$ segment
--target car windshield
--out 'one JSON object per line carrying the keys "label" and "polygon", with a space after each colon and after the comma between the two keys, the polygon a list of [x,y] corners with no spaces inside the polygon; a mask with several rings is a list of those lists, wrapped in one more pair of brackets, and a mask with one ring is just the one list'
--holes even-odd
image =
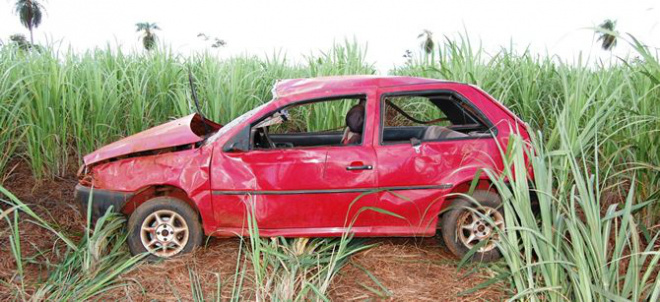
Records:
{"label": "car windshield", "polygon": [[282,109],[272,115],[261,122],[254,127],[257,128],[261,128],[281,124],[289,120],[289,115],[287,110],[286,109]]}
{"label": "car windshield", "polygon": [[210,144],[216,141],[220,137],[236,126],[254,115],[271,102],[271,100],[241,115],[222,127],[217,132],[212,135],[206,140],[205,144]]}

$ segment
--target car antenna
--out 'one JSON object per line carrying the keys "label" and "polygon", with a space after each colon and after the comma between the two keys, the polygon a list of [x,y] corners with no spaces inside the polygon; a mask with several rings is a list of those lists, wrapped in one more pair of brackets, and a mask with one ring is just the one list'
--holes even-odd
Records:
{"label": "car antenna", "polygon": [[193,100],[194,101],[197,112],[200,116],[202,118],[202,122],[204,126],[205,131],[204,135],[210,134],[210,130],[208,125],[206,122],[207,119],[204,116],[201,110],[199,102],[194,84],[193,76],[190,67],[188,67],[188,75],[189,83],[191,91],[191,95]]}

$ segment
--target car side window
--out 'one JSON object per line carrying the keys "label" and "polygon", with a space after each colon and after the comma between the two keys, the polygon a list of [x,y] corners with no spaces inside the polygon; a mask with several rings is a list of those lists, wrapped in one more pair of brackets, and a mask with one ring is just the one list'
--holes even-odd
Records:
{"label": "car side window", "polygon": [[474,137],[490,136],[488,121],[469,103],[453,92],[430,93],[396,95],[385,95],[381,101],[382,114],[381,119],[381,142],[388,143],[410,142],[411,138],[423,141],[434,141],[458,139],[468,139]]}
{"label": "car side window", "polygon": [[299,102],[279,109],[254,123],[251,128],[251,149],[275,149],[305,147],[358,145],[362,144],[362,135],[366,113],[365,107],[366,97],[359,96],[347,98],[325,99],[317,101]]}

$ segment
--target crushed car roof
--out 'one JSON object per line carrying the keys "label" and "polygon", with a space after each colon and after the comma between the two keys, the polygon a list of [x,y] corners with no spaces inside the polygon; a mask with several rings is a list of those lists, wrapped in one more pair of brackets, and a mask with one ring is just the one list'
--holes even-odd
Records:
{"label": "crushed car roof", "polygon": [[432,79],[415,77],[401,76],[386,76],[364,75],[353,75],[349,76],[335,76],[311,78],[289,79],[278,81],[273,88],[273,96],[276,98],[286,97],[299,94],[321,92],[344,90],[367,87],[386,87],[421,84],[438,83],[447,81]]}

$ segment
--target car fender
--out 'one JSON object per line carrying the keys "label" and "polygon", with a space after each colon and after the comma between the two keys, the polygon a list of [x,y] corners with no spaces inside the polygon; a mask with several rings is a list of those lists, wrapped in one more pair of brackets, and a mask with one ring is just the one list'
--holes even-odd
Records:
{"label": "car fender", "polygon": [[212,147],[208,146],[172,152],[136,157],[132,157],[98,164],[90,167],[94,187],[97,188],[122,192],[133,192],[137,197],[143,191],[153,187],[163,186],[177,188],[183,191],[201,213],[213,213],[210,190],[210,170]]}
{"label": "car fender", "polygon": [[[449,201],[461,194],[468,193],[476,180],[476,184],[474,185],[474,189],[485,190],[495,190],[487,173],[483,169],[482,167],[464,167],[447,176],[443,182],[444,183],[452,186],[447,191],[447,195],[445,196],[445,200],[442,204],[440,211],[442,211],[452,204]],[[496,170],[492,172],[499,174]]]}

